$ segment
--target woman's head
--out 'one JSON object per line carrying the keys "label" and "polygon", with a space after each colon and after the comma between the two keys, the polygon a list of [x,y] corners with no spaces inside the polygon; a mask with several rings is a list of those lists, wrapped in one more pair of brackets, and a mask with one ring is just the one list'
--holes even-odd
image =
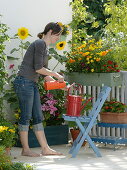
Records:
{"label": "woman's head", "polygon": [[37,35],[40,39],[44,36],[42,35],[47,35],[49,32],[50,30],[52,36],[53,35],[58,35],[59,36],[61,34],[62,30],[61,26],[57,23],[51,22],[49,23],[48,23],[45,27],[43,32],[42,32]]}

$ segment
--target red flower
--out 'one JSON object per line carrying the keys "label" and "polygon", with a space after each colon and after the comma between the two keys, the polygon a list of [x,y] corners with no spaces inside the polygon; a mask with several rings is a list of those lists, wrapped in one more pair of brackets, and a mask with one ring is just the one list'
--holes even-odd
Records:
{"label": "red flower", "polygon": [[9,69],[13,69],[14,65],[15,64],[10,64]]}
{"label": "red flower", "polygon": [[112,69],[112,67],[110,66],[107,67],[110,69]]}
{"label": "red flower", "polygon": [[108,60],[108,64],[110,64],[110,65],[114,63],[110,60]]}
{"label": "red flower", "polygon": [[108,105],[107,107],[106,105],[105,109],[109,109]]}
{"label": "red flower", "polygon": [[115,71],[120,72],[120,70],[118,69]]}
{"label": "red flower", "polygon": [[114,67],[118,67],[118,65],[114,65]]}

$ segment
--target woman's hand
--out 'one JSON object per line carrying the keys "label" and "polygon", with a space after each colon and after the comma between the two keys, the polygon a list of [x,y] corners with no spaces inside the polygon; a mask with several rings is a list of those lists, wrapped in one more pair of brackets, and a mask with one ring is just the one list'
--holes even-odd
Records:
{"label": "woman's hand", "polygon": [[52,76],[47,76],[43,79],[47,82],[50,81],[54,81],[56,80],[51,77]]}
{"label": "woman's hand", "polygon": [[63,76],[56,72],[55,71],[54,77],[56,77],[57,78],[59,82],[63,82],[64,81],[64,77]]}

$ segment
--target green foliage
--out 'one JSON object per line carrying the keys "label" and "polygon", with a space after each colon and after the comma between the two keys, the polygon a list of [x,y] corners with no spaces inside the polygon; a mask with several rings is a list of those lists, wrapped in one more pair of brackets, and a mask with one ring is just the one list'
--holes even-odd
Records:
{"label": "green foliage", "polygon": [[86,19],[88,15],[88,13],[86,11],[86,7],[83,6],[83,0],[74,0],[74,1],[70,3],[70,5],[72,8],[72,20],[69,25],[70,25],[70,26],[72,30],[72,42],[75,43],[80,42],[78,41],[83,41],[86,37],[87,36],[86,33],[85,22],[86,24]]}
{"label": "green foliage", "polygon": [[[16,93],[14,91],[13,85],[13,81],[17,75],[18,68],[20,67],[20,64],[16,67],[13,63],[12,66],[10,64],[11,68],[10,66],[11,73],[12,74],[8,75],[8,81],[10,88],[5,90],[5,95],[4,93],[3,99],[9,103],[10,105],[11,110],[15,113],[18,113],[19,107],[18,99]],[[10,56],[7,56],[7,59],[12,61],[16,60],[20,59],[18,58],[13,56],[14,53],[18,54],[17,55],[22,57],[23,58],[24,53],[30,44],[30,42],[28,41],[24,42],[26,41],[20,39],[20,37],[16,34],[15,33],[14,37],[10,38],[13,39],[18,39],[20,43],[19,44],[17,47],[13,48],[10,52]],[[29,36],[31,36],[30,33]]]}
{"label": "green foliage", "polygon": [[107,23],[108,23],[105,28],[106,30],[106,37],[108,37],[108,41],[111,42],[112,42],[114,50],[113,55],[116,59],[117,63],[118,62],[121,69],[122,70],[127,70],[127,47],[126,49],[127,43],[127,8],[127,1],[125,0],[109,0],[105,5],[105,13],[110,15],[111,17],[107,19]]}
{"label": "green foliage", "polygon": [[[5,51],[5,46],[6,48],[5,42],[8,41],[9,41],[9,35],[8,37],[7,32],[9,28],[7,25],[1,22],[0,25],[0,92],[2,92],[4,94],[4,87],[7,82],[7,73],[5,67],[5,63],[4,63],[6,59],[6,55],[4,51]],[[1,93],[0,95],[0,116],[3,116],[4,112],[3,114],[3,106],[4,108],[3,101],[3,96]],[[0,17],[1,19],[1,14]]]}
{"label": "green foliage", "polygon": [[105,25],[107,24],[106,19],[110,17],[110,15],[109,14],[105,14],[104,9],[105,11],[105,3],[108,1],[106,0],[84,0],[84,5],[87,7],[86,10],[89,14],[86,21],[85,26],[88,35],[92,35],[93,37],[98,39],[101,38],[104,32]]}
{"label": "green foliage", "polygon": [[34,167],[29,164],[25,164],[20,162],[13,163],[11,160],[11,157],[6,154],[5,151],[5,147],[4,146],[0,146],[0,170],[34,170]]}
{"label": "green foliage", "polygon": [[0,145],[2,145],[6,147],[12,147],[15,143],[16,138],[17,136],[15,132],[15,127],[10,123],[6,121],[2,122],[0,122],[0,137],[1,141],[0,139]]}
{"label": "green foliage", "polygon": [[41,97],[41,101],[43,113],[44,119],[43,123],[44,127],[47,126],[58,125],[62,125],[63,122],[64,124],[64,119],[62,117],[63,113],[65,113],[65,98],[64,91],[59,89],[54,90],[46,91],[42,85],[43,83],[44,82],[40,80],[39,84],[41,84],[41,86],[39,86],[40,95]]}

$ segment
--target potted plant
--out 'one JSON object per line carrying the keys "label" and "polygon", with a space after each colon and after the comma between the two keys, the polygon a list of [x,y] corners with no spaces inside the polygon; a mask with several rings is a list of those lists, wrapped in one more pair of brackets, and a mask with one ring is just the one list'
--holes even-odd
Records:
{"label": "potted plant", "polygon": [[17,136],[15,132],[15,128],[10,122],[9,124],[6,120],[2,120],[4,121],[0,122],[0,145],[5,147],[7,154],[10,154],[11,147],[14,146],[16,139]]}
{"label": "potted plant", "polygon": [[40,89],[41,100],[43,116],[44,116],[43,124],[45,132],[46,137],[49,145],[63,144],[67,144],[68,142],[68,132],[69,130],[68,125],[66,125],[62,116],[66,111],[65,104],[65,98],[64,91],[59,89],[47,91],[41,86]]}
{"label": "potted plant", "polygon": [[114,86],[121,85],[122,80],[121,75],[118,64],[117,64],[115,60],[112,56],[112,50],[114,49],[109,48],[101,39],[97,42],[95,39],[91,39],[77,44],[72,44],[71,51],[66,53],[67,59],[65,63],[66,71],[66,78],[69,83],[77,82],[83,85],[90,86],[99,86],[103,84],[110,86]]}
{"label": "potted plant", "polygon": [[120,102],[115,99],[110,100],[112,101],[106,101],[103,106],[100,114],[100,121],[106,123],[110,123],[123,124],[127,124],[127,113],[125,109],[127,108],[127,105],[123,104],[125,103]]}

